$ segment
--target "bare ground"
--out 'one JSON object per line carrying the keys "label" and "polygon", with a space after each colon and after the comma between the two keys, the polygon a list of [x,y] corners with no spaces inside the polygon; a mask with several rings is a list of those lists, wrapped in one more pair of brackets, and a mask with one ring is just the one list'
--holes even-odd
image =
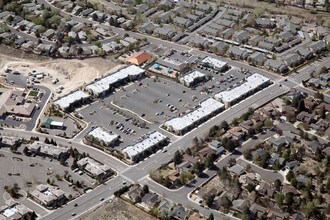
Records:
{"label": "bare ground", "polygon": [[[27,74],[33,70],[45,72],[46,76],[44,79],[40,80],[40,84],[48,87],[54,92],[59,85],[63,85],[64,89],[62,93],[66,93],[94,80],[95,78],[105,74],[118,65],[109,58],[91,58],[83,60],[75,59],[64,59],[50,58],[42,56],[38,56],[33,54],[27,54],[19,50],[0,45],[0,70],[3,70],[6,66],[11,69],[18,71],[22,74]],[[52,84],[52,79],[58,78],[59,81],[56,85]]]}
{"label": "bare ground", "polygon": [[112,202],[113,203],[105,203],[99,207],[89,212],[78,218],[80,220],[142,220],[140,219],[147,220],[157,220],[154,217],[144,212],[133,205],[126,202],[121,199],[120,199],[115,198]]}

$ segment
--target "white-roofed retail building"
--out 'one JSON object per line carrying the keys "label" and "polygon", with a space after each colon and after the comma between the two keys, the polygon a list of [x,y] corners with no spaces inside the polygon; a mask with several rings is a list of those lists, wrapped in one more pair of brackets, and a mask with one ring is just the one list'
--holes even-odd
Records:
{"label": "white-roofed retail building", "polygon": [[221,103],[212,98],[208,98],[200,103],[199,107],[183,116],[170,119],[163,124],[163,128],[178,135],[182,135],[196,127],[210,118],[214,116],[220,112],[224,109],[224,104]]}
{"label": "white-roofed retail building", "polygon": [[145,138],[138,142],[133,145],[128,146],[121,151],[125,154],[125,155],[128,160],[132,162],[136,162],[142,159],[146,156],[150,155],[153,151],[158,149],[168,144],[169,139],[168,138],[168,137],[161,133],[157,131],[148,134]]}
{"label": "white-roofed retail building", "polygon": [[190,87],[202,81],[206,80],[206,76],[205,74],[200,72],[196,70],[195,70],[183,76],[179,79],[180,83],[188,87]]}
{"label": "white-roofed retail building", "polygon": [[201,62],[203,66],[206,66],[220,72],[224,71],[228,69],[228,66],[226,62],[210,57],[205,57],[207,58],[204,58]]}
{"label": "white-roofed retail building", "polygon": [[93,82],[86,86],[86,90],[88,91],[97,97],[106,95],[112,91],[115,88],[129,81],[135,80],[143,76],[145,72],[145,70],[139,67],[134,65],[130,65],[119,70],[100,79],[94,82]]}
{"label": "white-roofed retail building", "polygon": [[101,127],[96,127],[87,134],[86,137],[85,137],[87,141],[91,142],[91,144],[97,144],[101,146],[107,147],[111,147],[115,145],[118,140],[119,140],[120,136],[116,134],[111,131],[108,131]]}
{"label": "white-roofed retail building", "polygon": [[261,75],[257,73],[255,73],[250,76],[246,78],[245,82],[238,86],[232,89],[227,91],[223,91],[219,93],[215,94],[214,98],[224,103],[226,108],[227,108],[253,94],[262,89],[266,87],[271,83],[270,79]]}
{"label": "white-roofed retail building", "polygon": [[73,110],[74,107],[78,107],[85,103],[90,97],[90,95],[85,93],[85,92],[78,90],[61,97],[54,102],[54,105],[58,107],[64,111],[69,111]]}

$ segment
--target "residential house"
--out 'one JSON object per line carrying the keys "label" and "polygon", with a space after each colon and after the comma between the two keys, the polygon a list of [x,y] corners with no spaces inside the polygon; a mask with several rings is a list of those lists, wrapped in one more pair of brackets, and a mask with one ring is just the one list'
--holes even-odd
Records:
{"label": "residential house", "polygon": [[294,46],[299,44],[303,41],[299,38],[296,38],[292,40],[293,41],[288,42],[288,44],[290,47],[294,47]]}
{"label": "residential house", "polygon": [[281,40],[279,39],[268,37],[263,40],[268,43],[272,44],[276,47],[280,46],[281,44]]}
{"label": "residential house", "polygon": [[51,29],[49,29],[45,31],[42,35],[48,39],[51,39],[55,34],[55,30]]}
{"label": "residential house", "polygon": [[304,47],[300,47],[297,49],[297,53],[305,60],[308,60],[313,58],[313,53],[309,50]]}
{"label": "residential house", "polygon": [[229,130],[228,129],[228,134],[232,137],[237,140],[241,140],[243,138],[244,134],[244,133],[240,127],[239,126],[235,126],[237,127],[234,127]]}
{"label": "residential house", "polygon": [[268,163],[270,167],[273,167],[274,166],[276,162],[278,162],[280,166],[279,168],[283,167],[285,163],[285,159],[279,156],[280,155],[274,152],[270,155],[270,157]]}
{"label": "residential house", "polygon": [[262,49],[268,50],[269,51],[273,51],[274,47],[274,45],[270,43],[264,41],[260,41],[258,44],[258,47]]}
{"label": "residential house", "polygon": [[163,216],[163,214],[167,214],[168,216],[169,212],[170,214],[173,208],[173,206],[170,201],[166,200],[167,199],[162,199],[158,206],[158,217]]}
{"label": "residential house", "polygon": [[281,44],[283,45],[274,48],[274,50],[278,53],[280,53],[284,51],[289,49],[290,48],[288,44],[286,43]]}
{"label": "residential house", "polygon": [[245,60],[248,56],[248,55],[247,51],[236,46],[233,46],[229,48],[228,52],[229,56],[231,56],[236,59],[241,60]]}
{"label": "residential house", "polygon": [[301,214],[297,213],[296,213],[291,216],[293,217],[290,217],[290,220],[305,220],[305,219]]}
{"label": "residential house", "polygon": [[227,51],[227,50],[229,47],[229,45],[221,41],[215,41],[211,46],[210,44],[210,49],[216,54],[220,55],[224,55]]}
{"label": "residential house", "polygon": [[268,18],[258,18],[257,17],[256,22],[257,27],[262,28],[274,28],[275,26],[275,22]]}
{"label": "residential house", "polygon": [[297,161],[295,160],[293,161],[286,162],[286,169],[293,170],[297,168],[297,166],[298,168],[300,163]]}
{"label": "residential house", "polygon": [[205,199],[209,198],[211,196],[216,196],[218,194],[218,190],[216,188],[212,187],[210,188],[202,187],[198,192],[197,196],[200,198]]}
{"label": "residential house", "polygon": [[285,74],[288,72],[288,67],[284,62],[276,60],[271,59],[267,59],[265,63],[265,65],[268,69],[278,73]]}
{"label": "residential house", "polygon": [[310,111],[313,111],[314,109],[318,104],[314,99],[315,98],[309,97],[308,97],[304,99],[305,108]]}
{"label": "residential house", "polygon": [[231,209],[233,210],[241,213],[244,212],[245,209],[250,206],[248,201],[244,199],[237,199],[232,201],[232,205]]}
{"label": "residential house", "polygon": [[300,194],[294,186],[288,184],[284,184],[282,187],[282,192],[285,196],[286,195],[289,193],[291,193],[296,196]]}
{"label": "residential house", "polygon": [[128,193],[128,195],[129,199],[135,203],[136,203],[140,202],[143,195],[143,192],[141,187],[139,186],[141,185],[137,185],[133,186],[131,190]]}
{"label": "residential house", "polygon": [[248,41],[250,35],[248,34],[250,33],[244,30],[240,30],[242,31],[238,31],[233,34],[232,39],[233,40],[241,44],[246,44],[244,43],[248,42]]}
{"label": "residential house", "polygon": [[234,29],[232,28],[228,28],[226,29],[220,33],[220,35],[222,38],[227,39],[231,38],[234,33]]}
{"label": "residential house", "polygon": [[174,219],[179,220],[185,220],[187,219],[189,215],[189,211],[184,208],[180,203],[179,205],[175,206],[171,212],[170,212],[169,216]]}
{"label": "residential house", "polygon": [[310,124],[314,121],[315,115],[313,114],[308,113],[308,112],[303,111],[299,113],[296,117],[297,120],[303,122],[308,123],[306,124]]}
{"label": "residential house", "polygon": [[156,206],[157,204],[158,202],[159,204],[160,199],[159,195],[155,193],[146,193],[142,198],[141,200],[143,204],[144,204],[151,209],[152,208]]}
{"label": "residential house", "polygon": [[288,213],[285,213],[273,210],[269,210],[268,214],[267,215],[267,219],[276,220],[284,220],[288,219],[289,215]]}
{"label": "residential house", "polygon": [[204,162],[204,161],[207,156],[211,156],[215,154],[216,152],[216,151],[212,149],[207,146],[208,147],[205,147],[202,149],[198,151],[199,160],[202,162]]}
{"label": "residential house", "polygon": [[259,52],[256,52],[252,54],[247,58],[249,59],[247,59],[250,65],[259,66],[263,66],[265,62],[267,59],[267,58],[264,54]]}
{"label": "residential house", "polygon": [[259,219],[266,215],[268,210],[266,210],[268,209],[255,203],[253,203],[250,208],[251,213],[253,213],[256,219],[257,218]]}
{"label": "residential house", "polygon": [[325,28],[321,26],[318,26],[316,29],[316,34],[319,38],[323,38],[324,37],[328,34],[329,34],[329,31]]}
{"label": "residential house", "polygon": [[234,165],[227,170],[234,176],[239,176],[243,174],[245,171],[245,169],[242,165],[236,164]]}
{"label": "residential house", "polygon": [[300,66],[298,65],[302,64],[304,60],[303,59],[298,53],[291,53],[282,58],[288,66],[293,67]]}
{"label": "residential house", "polygon": [[271,198],[274,196],[275,190],[272,186],[265,182],[262,182],[257,189],[259,193],[260,194],[266,197]]}
{"label": "residential house", "polygon": [[196,10],[197,10],[207,13],[211,12],[212,10],[212,6],[210,4],[204,3],[199,3],[198,5],[197,3]]}
{"label": "residential house", "polygon": [[307,146],[308,150],[314,155],[316,154],[314,153],[318,150],[317,149],[323,150],[324,149],[324,145],[323,145],[318,141],[314,140],[310,142],[309,142]]}
{"label": "residential house", "polygon": [[234,23],[236,22],[225,19],[217,19],[215,22],[221,25],[226,27],[231,28],[236,24]]}
{"label": "residential house", "polygon": [[172,38],[175,34],[175,33],[171,28],[165,27],[157,27],[156,29],[155,27],[154,34],[157,36],[163,38],[168,39]]}
{"label": "residential house", "polygon": [[326,47],[326,46],[324,42],[322,41],[317,41],[309,43],[307,47],[315,54],[319,54],[320,53],[327,48]]}
{"label": "residential house", "polygon": [[305,186],[309,183],[310,183],[311,179],[305,175],[301,174],[300,174],[296,176],[296,179],[299,185],[304,187]]}
{"label": "residential house", "polygon": [[180,17],[174,17],[173,19],[173,23],[174,23],[181,27],[188,27],[192,25],[192,21],[188,19]]}
{"label": "residential house", "polygon": [[252,46],[254,47],[258,45],[260,41],[261,41],[265,38],[264,37],[259,35],[255,35],[250,38],[248,43]]}
{"label": "residential house", "polygon": [[253,133],[255,129],[254,128],[254,123],[250,120],[246,120],[248,121],[244,121],[239,124],[239,126],[242,130],[244,132],[248,134],[249,134]]}
{"label": "residential house", "polygon": [[289,31],[284,31],[280,33],[279,32],[279,36],[278,34],[279,38],[283,41],[281,42],[286,42],[286,43],[291,41],[291,39],[292,41],[294,37],[293,34]]}

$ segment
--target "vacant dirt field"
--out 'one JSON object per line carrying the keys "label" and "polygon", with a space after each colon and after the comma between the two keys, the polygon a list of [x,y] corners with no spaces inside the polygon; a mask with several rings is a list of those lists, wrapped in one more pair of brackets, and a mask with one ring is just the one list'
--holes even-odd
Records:
{"label": "vacant dirt field", "polygon": [[149,215],[132,205],[126,202],[121,199],[115,199],[110,203],[105,203],[101,206],[82,216],[77,219],[82,220],[142,220],[140,219],[147,220],[155,220],[157,219]]}
{"label": "vacant dirt field", "polygon": [[[43,72],[46,74],[45,78],[40,80],[40,84],[48,87],[54,92],[59,85],[61,85],[65,88],[61,93],[64,94],[94,80],[96,78],[108,72],[113,68],[117,66],[117,64],[113,62],[108,58],[93,58],[81,60],[75,59],[53,59],[41,56],[37,56],[32,54],[28,55],[21,51],[2,46],[0,49],[0,71],[4,70],[5,66],[22,74],[26,75],[34,70],[38,72]],[[52,81],[57,78],[59,80],[57,84],[52,84]]]}

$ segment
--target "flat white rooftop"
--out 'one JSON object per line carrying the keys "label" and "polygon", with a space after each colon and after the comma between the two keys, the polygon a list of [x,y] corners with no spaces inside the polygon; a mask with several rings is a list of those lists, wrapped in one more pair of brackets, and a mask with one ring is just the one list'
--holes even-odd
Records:
{"label": "flat white rooftop", "polygon": [[59,106],[61,107],[59,108],[65,109],[69,107],[70,105],[71,104],[82,99],[90,97],[89,96],[89,95],[79,90],[78,90],[74,92],[66,95],[56,100],[54,103],[55,104]]}
{"label": "flat white rooftop", "polygon": [[200,107],[197,109],[181,117],[179,117],[173,118],[165,122],[165,126],[170,127],[171,127],[176,131],[180,131],[184,129],[201,119],[208,116],[214,112],[224,107],[224,104],[221,103],[212,98],[208,98],[200,103]]}
{"label": "flat white rooftop", "polygon": [[195,80],[206,76],[206,75],[196,70],[194,70],[194,71],[187,74],[181,77],[180,80],[181,81],[185,82],[189,84],[194,82]]}
{"label": "flat white rooftop", "polygon": [[201,62],[206,64],[206,63],[208,64],[215,69],[222,69],[225,65],[226,67],[227,63],[223,61],[210,57],[208,57],[204,58]]}
{"label": "flat white rooftop", "polygon": [[109,90],[110,86],[115,84],[116,83],[129,77],[130,76],[137,76],[145,72],[145,70],[139,67],[134,65],[130,65],[130,66],[123,68],[112,74],[106,76],[102,78],[97,81],[90,84],[86,86],[86,90],[87,89],[91,90],[94,94],[100,94],[108,90]]}
{"label": "flat white rooftop", "polygon": [[254,74],[246,78],[246,82],[228,91],[224,91],[219,93],[214,96],[217,99],[222,100],[222,102],[229,103],[237,99],[264,84],[265,83],[270,81],[270,79],[261,75],[257,73],[254,73]]}
{"label": "flat white rooftop", "polygon": [[8,218],[9,218],[18,212],[18,210],[16,206],[12,206],[14,207],[9,207],[3,211],[2,215]]}
{"label": "flat white rooftop", "polygon": [[92,136],[97,139],[104,142],[104,143],[109,144],[120,137],[116,134],[112,132],[109,132],[104,129],[100,127],[97,127],[88,133],[88,135]]}
{"label": "flat white rooftop", "polygon": [[128,146],[122,150],[124,152],[122,153],[127,153],[127,155],[131,158],[132,158],[148,149],[152,148],[154,146],[162,141],[163,141],[168,138],[167,137],[161,133],[157,131],[152,132],[154,133],[149,134],[149,136],[145,139],[133,145]]}

